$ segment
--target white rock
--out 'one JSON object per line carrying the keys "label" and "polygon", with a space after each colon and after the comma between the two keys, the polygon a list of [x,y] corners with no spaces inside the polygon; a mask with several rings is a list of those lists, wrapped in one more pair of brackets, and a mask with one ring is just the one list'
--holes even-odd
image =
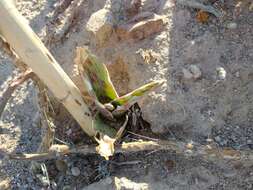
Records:
{"label": "white rock", "polygon": [[226,71],[223,67],[220,67],[216,68],[218,78],[221,80],[224,80],[226,77]]}

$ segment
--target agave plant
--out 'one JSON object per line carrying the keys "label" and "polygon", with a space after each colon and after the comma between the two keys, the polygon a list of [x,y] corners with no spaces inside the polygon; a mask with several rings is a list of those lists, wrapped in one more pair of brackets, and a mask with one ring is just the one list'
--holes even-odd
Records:
{"label": "agave plant", "polygon": [[[99,112],[100,114],[94,114],[94,127],[96,131],[102,134],[100,140],[96,139],[100,146],[98,148],[100,152],[104,157],[112,155],[112,152],[108,151],[108,149],[103,151],[101,147],[113,147],[108,145],[101,145],[106,142],[114,143],[117,137],[119,137],[119,133],[114,129],[110,126],[110,122],[106,122],[105,119],[115,122],[115,117],[119,116],[123,116],[129,109],[132,105],[139,101],[142,97],[155,89],[159,86],[163,84],[163,81],[153,81],[134,90],[125,95],[119,97],[112,82],[108,71],[106,67],[102,62],[98,60],[96,56],[91,53],[86,49],[78,46],[76,53],[76,63],[78,67],[79,73],[82,79],[84,87],[86,90],[84,97],[85,102],[90,102],[90,106],[91,110],[96,110],[95,113]],[[102,139],[108,139],[108,136],[115,139],[115,140],[107,141]],[[119,132],[122,133],[122,128],[120,128]]]}

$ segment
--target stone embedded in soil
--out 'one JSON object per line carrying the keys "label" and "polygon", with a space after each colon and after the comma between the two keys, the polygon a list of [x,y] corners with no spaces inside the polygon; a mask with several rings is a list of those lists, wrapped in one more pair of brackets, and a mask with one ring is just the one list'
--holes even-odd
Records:
{"label": "stone embedded in soil", "polygon": [[153,15],[151,18],[149,17],[137,22],[135,22],[128,24],[122,24],[118,26],[117,25],[116,33],[118,37],[122,40],[126,40],[130,39],[137,40],[141,40],[146,38],[152,35],[161,31],[162,31],[164,24],[164,17],[154,14]]}
{"label": "stone embedded in soil", "polygon": [[190,64],[189,69],[187,69],[183,68],[183,74],[185,79],[188,80],[194,79],[195,80],[201,78],[202,73],[201,72],[200,68],[196,65],[191,65]]}
{"label": "stone embedded in soil", "polygon": [[92,35],[95,39],[96,44],[99,46],[100,46],[104,45],[111,35],[113,30],[113,16],[110,10],[106,9],[102,9],[92,14],[87,23],[86,28]]}

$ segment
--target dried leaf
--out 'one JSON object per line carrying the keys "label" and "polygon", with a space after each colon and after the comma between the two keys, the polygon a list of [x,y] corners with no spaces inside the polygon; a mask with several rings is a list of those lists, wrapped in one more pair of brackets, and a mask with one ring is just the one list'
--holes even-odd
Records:
{"label": "dried leaf", "polygon": [[109,160],[109,157],[113,155],[114,153],[115,147],[114,149],[114,144],[117,140],[121,138],[128,122],[128,117],[126,114],[126,119],[125,121],[116,134],[114,138],[112,138],[106,135],[100,135],[103,136],[99,139],[98,140],[95,136],[95,139],[98,143],[99,144],[96,148],[96,151],[107,160]]}
{"label": "dried leaf", "polygon": [[103,136],[99,139],[95,138],[99,145],[96,147],[96,151],[103,157],[107,160],[109,160],[109,157],[113,155],[115,150],[114,149],[114,144],[116,140],[117,139],[111,138],[110,137],[106,135],[101,135]]}

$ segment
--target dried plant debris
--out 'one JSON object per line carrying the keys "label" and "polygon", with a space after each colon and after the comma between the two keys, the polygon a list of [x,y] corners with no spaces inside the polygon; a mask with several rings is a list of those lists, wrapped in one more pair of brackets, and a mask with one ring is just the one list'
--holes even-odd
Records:
{"label": "dried plant debris", "polygon": [[202,3],[196,0],[176,0],[176,1],[178,4],[192,8],[199,9],[204,11],[210,13],[219,18],[223,16],[223,13],[219,10],[210,5],[205,5]]}
{"label": "dried plant debris", "polygon": [[85,154],[83,155],[100,153],[106,157],[111,155],[113,153],[130,153],[143,151],[166,150],[170,151],[174,151],[179,154],[182,154],[188,157],[201,157],[209,161],[214,162],[224,161],[230,164],[235,164],[233,165],[241,164],[245,166],[252,166],[253,156],[251,151],[240,151],[229,148],[225,148],[223,149],[218,147],[213,143],[205,145],[196,144],[189,146],[189,143],[186,143],[178,141],[160,141],[162,140],[154,141],[141,141],[131,142],[125,143],[124,141],[121,145],[112,146],[115,141],[116,140],[107,136],[103,136],[103,137],[99,139],[99,146],[95,147],[94,145],[85,145],[73,148],[66,145],[52,145],[52,148],[49,149],[49,152],[30,154],[26,154],[22,153],[21,154],[9,153],[2,151],[0,152],[5,158],[15,160],[40,160],[55,159],[65,155],[72,154]]}
{"label": "dried plant debris", "polygon": [[109,160],[109,157],[113,155],[115,151],[114,148],[114,144],[116,140],[117,139],[111,138],[110,137],[106,135],[101,135],[103,136],[99,138],[101,139],[95,138],[98,144],[99,144],[96,148],[96,150],[98,153],[99,154],[107,160]]}

